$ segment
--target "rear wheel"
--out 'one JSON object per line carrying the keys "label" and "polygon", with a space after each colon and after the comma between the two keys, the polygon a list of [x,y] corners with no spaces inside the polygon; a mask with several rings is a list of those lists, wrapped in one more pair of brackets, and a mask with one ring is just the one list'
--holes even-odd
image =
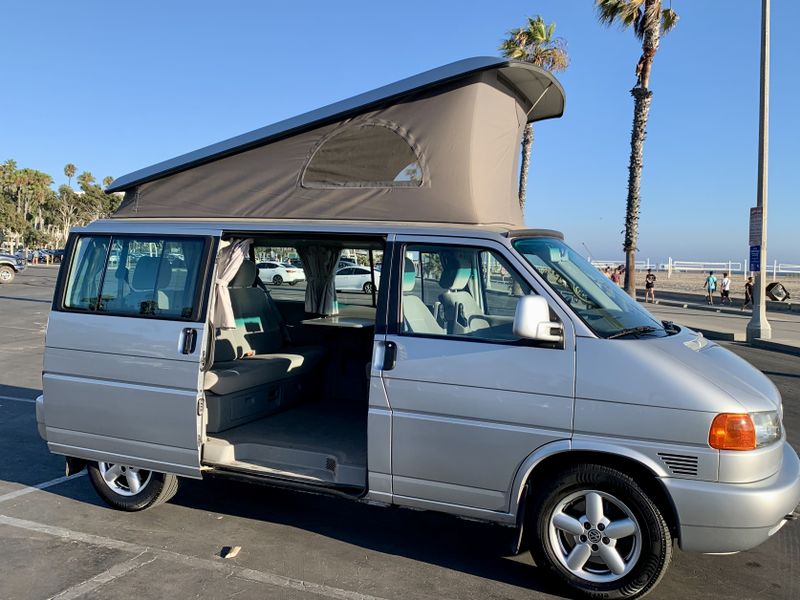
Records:
{"label": "rear wheel", "polygon": [[288,282],[288,283],[290,286],[294,286],[298,283],[297,280],[292,281]]}
{"label": "rear wheel", "polygon": [[363,286],[362,291],[366,294],[371,294],[373,291],[374,287],[372,283],[370,282],[366,282]]}
{"label": "rear wheel", "polygon": [[0,284],[5,283],[9,283],[13,281],[15,277],[15,272],[13,268],[7,265],[2,265],[0,268]]}
{"label": "rear wheel", "polygon": [[166,502],[177,492],[178,482],[176,475],[155,472],[128,466],[104,462],[92,463],[88,466],[90,481],[100,497],[111,506],[117,509],[127,511],[139,511]]}
{"label": "rear wheel", "polygon": [[570,468],[554,479],[543,483],[531,506],[532,529],[537,532],[538,541],[533,543],[531,553],[538,566],[548,568],[573,589],[590,598],[639,598],[651,591],[667,570],[672,555],[672,539],[668,526],[656,505],[630,476],[614,469],[598,465],[582,465]]}
{"label": "rear wheel", "polygon": [[274,285],[278,286],[282,285],[283,281],[283,278],[279,275],[275,275],[272,281]]}

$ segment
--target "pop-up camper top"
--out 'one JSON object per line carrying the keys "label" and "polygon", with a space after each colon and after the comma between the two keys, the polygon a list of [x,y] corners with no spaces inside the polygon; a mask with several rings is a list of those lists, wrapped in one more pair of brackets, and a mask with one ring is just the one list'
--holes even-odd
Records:
{"label": "pop-up camper top", "polygon": [[549,72],[525,63],[485,57],[463,60],[149,167],[117,179],[107,190],[126,194],[115,217],[327,219],[521,225],[522,219],[517,197],[519,143],[525,123],[561,116],[564,108],[564,92]]}

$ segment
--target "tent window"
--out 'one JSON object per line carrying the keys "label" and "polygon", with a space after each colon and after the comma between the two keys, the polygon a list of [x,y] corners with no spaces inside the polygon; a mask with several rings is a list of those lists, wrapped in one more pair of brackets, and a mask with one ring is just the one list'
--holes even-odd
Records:
{"label": "tent window", "polygon": [[372,123],[349,127],[325,140],[312,156],[303,173],[302,186],[313,188],[360,187],[420,187],[423,175],[418,156],[408,141],[393,129],[385,125]]}

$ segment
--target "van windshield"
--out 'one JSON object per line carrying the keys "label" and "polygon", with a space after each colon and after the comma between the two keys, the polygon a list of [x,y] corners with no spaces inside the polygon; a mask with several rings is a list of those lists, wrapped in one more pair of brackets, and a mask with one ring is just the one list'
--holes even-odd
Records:
{"label": "van windshield", "polygon": [[662,324],[643,308],[617,285],[560,240],[553,238],[523,238],[514,241],[514,247],[534,268],[551,287],[596,334],[603,337],[663,336],[667,334]]}

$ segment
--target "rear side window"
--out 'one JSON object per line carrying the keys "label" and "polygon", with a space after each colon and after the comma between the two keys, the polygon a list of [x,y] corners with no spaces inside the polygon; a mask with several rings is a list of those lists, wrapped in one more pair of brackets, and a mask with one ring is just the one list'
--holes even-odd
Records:
{"label": "rear side window", "polygon": [[167,238],[124,236],[84,236],[77,242],[67,282],[64,308],[111,315],[186,320],[196,319],[200,296],[198,292],[205,252],[205,240],[198,238]]}

